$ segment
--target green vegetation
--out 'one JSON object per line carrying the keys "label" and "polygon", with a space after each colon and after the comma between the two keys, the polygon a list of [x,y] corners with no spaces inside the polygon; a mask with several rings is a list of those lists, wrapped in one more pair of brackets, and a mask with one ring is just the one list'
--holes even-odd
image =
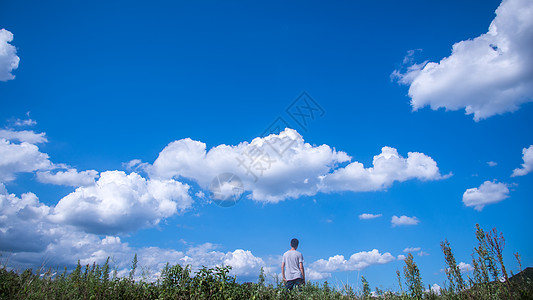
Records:
{"label": "green vegetation", "polygon": [[43,274],[28,269],[20,273],[9,271],[4,265],[0,266],[0,299],[369,299],[375,297],[386,299],[533,299],[533,268],[521,269],[520,254],[514,253],[520,268],[519,273],[509,278],[503,262],[502,254],[505,242],[502,235],[495,230],[486,233],[477,225],[476,236],[479,243],[472,253],[473,276],[464,279],[453,255],[450,243],[446,240],[441,243],[441,248],[444,254],[446,266],[445,272],[448,278],[447,287],[443,287],[438,294],[430,289],[424,290],[419,270],[411,253],[405,258],[404,276],[405,292],[402,286],[401,271],[396,272],[400,291],[383,291],[377,288],[373,293],[367,279],[361,276],[362,288],[359,292],[347,285],[340,289],[332,289],[327,282],[319,284],[309,282],[304,286],[289,292],[285,289],[282,282],[267,285],[263,269],[257,283],[238,283],[235,277],[229,275],[231,267],[203,268],[193,273],[190,266],[167,265],[155,281],[134,280],[137,267],[137,255],[133,259],[129,276],[122,278],[118,277],[116,270],[112,273],[108,259],[102,267],[97,264],[81,266],[79,260],[76,268],[68,274],[66,267],[59,276],[49,270]]}

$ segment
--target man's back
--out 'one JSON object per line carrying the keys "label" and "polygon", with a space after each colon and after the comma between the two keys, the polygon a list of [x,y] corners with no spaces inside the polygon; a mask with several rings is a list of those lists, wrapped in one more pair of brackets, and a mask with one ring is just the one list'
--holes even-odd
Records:
{"label": "man's back", "polygon": [[300,278],[304,278],[301,272],[300,267],[300,263],[303,263],[303,256],[299,251],[293,250],[289,250],[283,254],[283,262],[285,265],[285,276],[286,280],[292,280]]}

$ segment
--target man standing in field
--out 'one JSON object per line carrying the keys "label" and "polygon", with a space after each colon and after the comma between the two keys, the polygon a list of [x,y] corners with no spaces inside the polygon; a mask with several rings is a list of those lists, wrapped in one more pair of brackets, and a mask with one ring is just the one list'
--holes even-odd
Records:
{"label": "man standing in field", "polygon": [[295,285],[305,284],[305,274],[303,264],[304,260],[302,254],[297,250],[299,243],[298,239],[295,238],[291,240],[291,249],[283,254],[283,258],[281,268],[283,281],[284,281],[287,289],[292,290]]}

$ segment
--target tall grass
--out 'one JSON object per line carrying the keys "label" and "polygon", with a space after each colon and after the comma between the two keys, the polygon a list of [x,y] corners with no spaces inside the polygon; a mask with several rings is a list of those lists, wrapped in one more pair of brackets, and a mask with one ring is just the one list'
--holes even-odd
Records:
{"label": "tall grass", "polygon": [[[331,288],[327,281],[322,284],[308,282],[307,284],[290,292],[285,289],[282,282],[268,284],[262,269],[257,283],[238,283],[235,276],[230,276],[231,268],[227,266],[210,268],[204,267],[196,272],[192,271],[190,266],[172,265],[168,264],[161,270],[161,274],[155,281],[135,280],[138,261],[135,254],[128,277],[117,277],[116,267],[113,272],[108,260],[101,266],[95,263],[82,266],[79,261],[75,269],[68,273],[66,267],[62,272],[58,272],[27,269],[22,272],[9,271],[5,265],[0,265],[0,299],[368,299],[376,297],[383,299],[533,299],[533,284],[530,276],[524,276],[524,272],[509,279],[502,255],[505,243],[503,235],[495,230],[485,232],[476,224],[476,236],[478,243],[472,254],[472,262],[474,269],[471,277],[464,279],[454,257],[450,243],[446,240],[440,242],[446,266],[447,283],[439,293],[423,288],[422,277],[412,254],[408,254],[403,272],[403,284],[400,270],[396,271],[400,291],[384,291],[377,288],[372,293],[369,282],[361,275],[362,289],[355,292],[351,286],[346,285],[339,289]],[[521,272],[522,267],[519,253],[514,253]]]}

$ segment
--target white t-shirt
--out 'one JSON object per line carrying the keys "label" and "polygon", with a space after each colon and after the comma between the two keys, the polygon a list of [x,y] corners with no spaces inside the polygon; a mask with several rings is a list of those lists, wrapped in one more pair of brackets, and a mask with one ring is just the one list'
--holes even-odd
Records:
{"label": "white t-shirt", "polygon": [[299,265],[304,262],[303,256],[299,251],[293,250],[289,250],[283,254],[283,261],[285,264],[285,277],[287,281],[296,279],[304,277],[301,273]]}

